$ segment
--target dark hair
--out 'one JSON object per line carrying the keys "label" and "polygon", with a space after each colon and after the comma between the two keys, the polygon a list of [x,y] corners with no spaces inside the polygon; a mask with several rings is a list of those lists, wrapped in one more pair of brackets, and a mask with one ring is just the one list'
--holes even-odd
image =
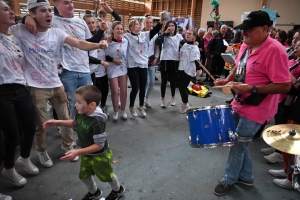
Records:
{"label": "dark hair", "polygon": [[279,41],[283,46],[285,42],[286,42],[287,38],[287,33],[283,30],[281,30],[277,32],[279,35]]}
{"label": "dark hair", "polygon": [[86,14],[83,16],[83,20],[86,20],[86,18],[93,18],[95,17],[91,14]]}
{"label": "dark hair", "polygon": [[35,7],[33,8],[32,8],[28,11],[34,12],[32,13],[36,14],[36,9],[39,7]]}
{"label": "dark hair", "polygon": [[87,11],[86,9],[85,14],[92,14],[92,11],[88,10]]}
{"label": "dark hair", "polygon": [[174,34],[174,36],[177,32],[177,25],[174,21],[170,20],[166,22],[163,32],[165,32],[167,29],[170,23],[173,23],[175,27]]}
{"label": "dark hair", "polygon": [[100,9],[98,15],[102,14],[107,15],[107,12],[106,11],[102,9],[101,11]]}
{"label": "dark hair", "polygon": [[232,39],[233,44],[236,44],[241,42],[241,35],[242,37],[241,31],[236,31],[236,33],[234,35],[233,41]]}
{"label": "dark hair", "polygon": [[144,16],[145,17],[149,17],[152,16],[148,13],[145,13]]}
{"label": "dark hair", "polygon": [[[22,17],[18,15],[15,15],[15,23],[18,23],[22,21]],[[1,2],[1,1],[0,0],[0,2]]]}
{"label": "dark hair", "polygon": [[89,104],[93,102],[95,102],[97,106],[99,105],[102,97],[101,98],[101,93],[97,87],[93,85],[87,85],[78,88],[75,93],[81,95],[85,101]]}

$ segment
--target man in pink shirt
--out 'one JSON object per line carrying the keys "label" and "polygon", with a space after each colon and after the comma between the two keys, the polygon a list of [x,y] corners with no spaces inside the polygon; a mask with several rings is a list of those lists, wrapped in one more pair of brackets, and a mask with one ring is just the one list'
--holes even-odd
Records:
{"label": "man in pink shirt", "polygon": [[237,126],[236,132],[239,136],[239,143],[231,147],[226,165],[224,176],[214,190],[215,195],[223,195],[230,191],[234,183],[243,184],[249,186],[253,186],[253,181],[252,164],[248,147],[254,135],[258,130],[266,121],[270,121],[277,112],[277,106],[279,102],[280,93],[287,93],[291,87],[291,80],[288,65],[288,58],[284,48],[279,42],[269,37],[268,30],[272,23],[267,13],[262,11],[255,11],[250,13],[243,23],[235,28],[243,30],[242,34],[244,39],[244,43],[241,47],[238,57],[236,61],[236,66],[232,73],[225,79],[217,79],[214,85],[224,85],[231,81],[235,81],[239,78],[249,86],[240,86],[234,82],[232,88],[237,95],[235,99],[232,103],[233,108],[235,112],[234,116]]}

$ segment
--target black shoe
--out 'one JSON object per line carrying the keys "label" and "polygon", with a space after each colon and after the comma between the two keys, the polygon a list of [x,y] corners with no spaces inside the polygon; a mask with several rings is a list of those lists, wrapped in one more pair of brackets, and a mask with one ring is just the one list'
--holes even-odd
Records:
{"label": "black shoe", "polygon": [[157,82],[158,79],[155,75],[155,79]]}
{"label": "black shoe", "polygon": [[213,194],[219,195],[217,196],[224,195],[230,191],[233,186],[234,185],[231,185],[227,184],[224,180],[220,180],[219,184],[216,186],[213,192],[215,193]]}
{"label": "black shoe", "polygon": [[246,185],[247,186],[253,186],[253,182],[244,181],[241,179],[239,177],[237,183]]}
{"label": "black shoe", "polygon": [[93,194],[92,195],[89,191],[82,200],[95,200],[100,198],[102,194],[102,190],[101,192],[98,188],[97,191]]}
{"label": "black shoe", "polygon": [[110,194],[104,199],[106,200],[118,200],[125,192],[125,188],[122,186],[121,185],[119,191],[114,191],[112,190]]}

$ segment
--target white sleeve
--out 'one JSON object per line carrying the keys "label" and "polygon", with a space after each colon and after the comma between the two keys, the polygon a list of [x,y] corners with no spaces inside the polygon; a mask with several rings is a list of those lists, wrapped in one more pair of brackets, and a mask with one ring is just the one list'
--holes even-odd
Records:
{"label": "white sleeve", "polygon": [[200,52],[196,45],[195,44],[191,50],[190,55],[190,61],[200,60]]}
{"label": "white sleeve", "polygon": [[22,32],[21,34],[22,30],[21,32],[21,26],[25,26],[22,24],[17,24],[15,25],[10,27],[9,30],[9,31],[13,33],[13,35],[17,36],[17,37],[21,38]]}
{"label": "white sleeve", "polygon": [[57,36],[59,40],[58,42],[61,46],[62,45],[64,44],[67,37],[69,37],[69,35],[65,32],[60,29],[56,28],[52,28],[57,32]]}

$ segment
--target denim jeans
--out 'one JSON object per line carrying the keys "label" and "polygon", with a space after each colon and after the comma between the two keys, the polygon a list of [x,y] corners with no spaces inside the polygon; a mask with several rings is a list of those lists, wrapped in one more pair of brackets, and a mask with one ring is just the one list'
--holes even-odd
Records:
{"label": "denim jeans", "polygon": [[64,86],[66,92],[68,96],[69,105],[71,117],[73,120],[75,116],[75,104],[76,102],[75,97],[75,93],[76,89],[82,86],[89,85],[91,85],[92,84],[91,77],[90,73],[84,73],[76,72],[65,70],[61,75],[60,73],[60,78]]}
{"label": "denim jeans", "polygon": [[[254,177],[252,171],[252,163],[250,155],[248,148],[250,142],[243,142],[239,141],[239,143],[232,146],[230,148],[228,159],[226,164],[225,173],[223,178],[227,183],[231,185],[237,182],[238,178],[244,181],[253,182]],[[260,124],[242,117],[235,113],[234,116],[236,122],[238,122],[236,131],[239,137],[248,137],[253,138],[254,135],[259,129],[262,125]]]}
{"label": "denim jeans", "polygon": [[148,97],[149,97],[150,94],[154,84],[155,78],[155,70],[156,66],[148,66],[148,75],[146,88],[146,92],[145,96]]}

